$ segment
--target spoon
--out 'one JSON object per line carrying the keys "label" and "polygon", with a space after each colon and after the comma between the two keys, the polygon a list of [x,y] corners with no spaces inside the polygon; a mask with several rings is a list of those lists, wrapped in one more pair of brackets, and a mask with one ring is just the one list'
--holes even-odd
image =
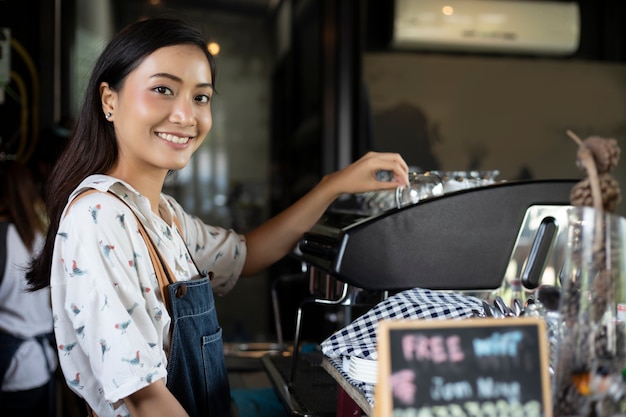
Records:
{"label": "spoon", "polygon": [[507,306],[503,299],[499,296],[497,296],[494,301],[494,303],[497,308],[503,317],[510,317],[514,316],[514,314],[511,309]]}

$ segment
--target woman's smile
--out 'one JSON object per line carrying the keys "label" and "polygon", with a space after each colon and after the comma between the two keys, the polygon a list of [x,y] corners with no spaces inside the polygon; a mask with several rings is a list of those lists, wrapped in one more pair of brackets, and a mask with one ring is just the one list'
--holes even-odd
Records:
{"label": "woman's smile", "polygon": [[184,145],[188,143],[194,137],[177,135],[175,134],[157,132],[157,136],[160,138],[168,142],[179,145]]}

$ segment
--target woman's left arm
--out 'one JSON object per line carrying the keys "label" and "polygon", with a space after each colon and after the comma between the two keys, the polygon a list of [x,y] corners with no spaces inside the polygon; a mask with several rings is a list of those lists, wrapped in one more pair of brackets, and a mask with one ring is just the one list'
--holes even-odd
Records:
{"label": "woman's left arm", "polygon": [[[401,185],[408,185],[408,166],[399,154],[370,152],[343,169],[327,175],[310,191],[292,205],[280,213],[246,235],[247,255],[242,273],[243,276],[256,274],[282,258],[291,251],[297,242],[320,218],[333,201],[342,194],[351,194],[378,190],[393,189]],[[382,181],[377,179],[376,173],[382,170],[393,172],[393,181]]]}

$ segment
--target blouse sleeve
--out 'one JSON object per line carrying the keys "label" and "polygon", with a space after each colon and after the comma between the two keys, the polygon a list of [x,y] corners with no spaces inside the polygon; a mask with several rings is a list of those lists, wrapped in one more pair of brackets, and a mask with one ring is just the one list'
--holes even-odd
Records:
{"label": "blouse sleeve", "polygon": [[52,297],[59,354],[65,375],[76,375],[76,381],[67,381],[75,389],[90,389],[97,385],[101,386],[106,400],[113,403],[137,391],[153,381],[166,377],[166,357],[163,346],[163,330],[169,326],[169,317],[157,294],[158,286],[144,240],[139,233],[137,223],[130,210],[114,197],[103,193],[96,193],[81,198],[62,221],[56,241],[51,280]]}
{"label": "blouse sleeve", "polygon": [[229,292],[237,282],[243,268],[247,251],[245,237],[232,230],[205,224],[202,220],[185,212],[180,205],[171,197],[165,196],[172,208],[183,230],[183,237],[195,261],[200,268],[213,273],[213,277],[211,281],[213,290],[217,295],[223,295]]}

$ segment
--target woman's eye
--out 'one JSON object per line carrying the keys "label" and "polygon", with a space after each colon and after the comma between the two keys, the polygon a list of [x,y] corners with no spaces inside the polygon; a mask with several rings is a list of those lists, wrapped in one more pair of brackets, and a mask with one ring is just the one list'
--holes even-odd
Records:
{"label": "woman's eye", "polygon": [[157,86],[159,87],[155,87],[154,90],[155,91],[160,94],[168,95],[172,95],[173,94],[171,90],[167,87],[161,86]]}
{"label": "woman's eye", "polygon": [[211,98],[209,95],[199,95],[195,97],[196,101],[204,104],[209,103]]}

